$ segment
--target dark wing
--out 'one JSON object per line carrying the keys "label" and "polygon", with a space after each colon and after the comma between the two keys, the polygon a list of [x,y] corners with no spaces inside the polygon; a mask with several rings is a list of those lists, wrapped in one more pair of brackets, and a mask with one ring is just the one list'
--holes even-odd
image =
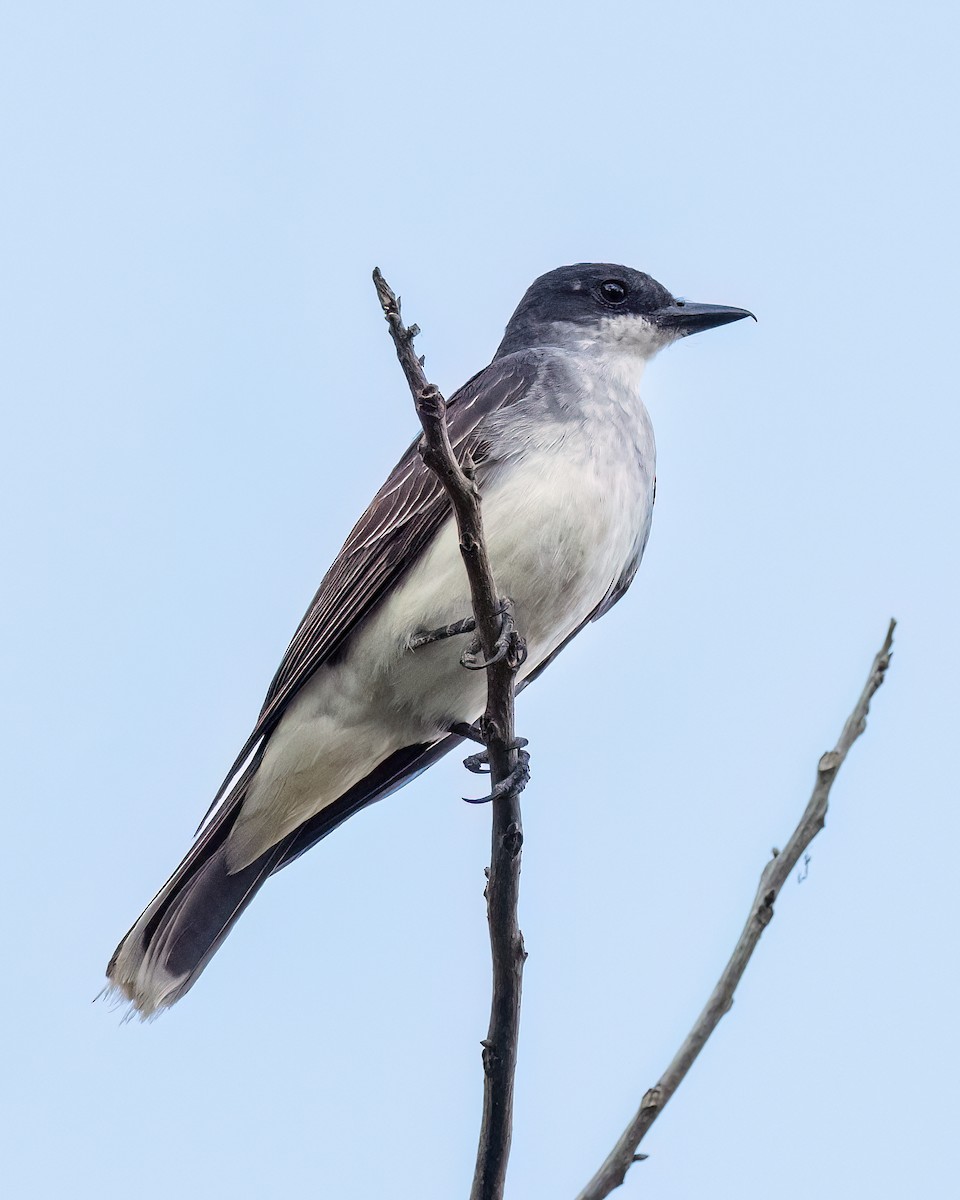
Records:
{"label": "dark wing", "polygon": [[[293,697],[318,668],[335,657],[355,628],[367,617],[381,599],[413,565],[449,513],[449,502],[435,475],[423,465],[418,449],[419,439],[410,446],[353,529],[323,581],[293,637],[270,686],[256,724],[211,806],[215,806],[258,742],[273,731]],[[477,427],[488,415],[521,399],[537,378],[544,353],[530,349],[494,361],[455,393],[448,405],[448,428],[455,451],[477,450]]]}

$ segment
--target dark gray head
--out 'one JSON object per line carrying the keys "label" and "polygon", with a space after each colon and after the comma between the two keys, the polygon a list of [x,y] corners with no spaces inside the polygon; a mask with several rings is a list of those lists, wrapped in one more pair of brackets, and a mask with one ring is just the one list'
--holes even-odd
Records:
{"label": "dark gray head", "polygon": [[539,277],[527,291],[508,324],[496,358],[531,346],[613,340],[623,349],[630,349],[646,358],[678,338],[753,315],[748,310],[678,301],[651,276],[620,264],[578,264],[557,268]]}

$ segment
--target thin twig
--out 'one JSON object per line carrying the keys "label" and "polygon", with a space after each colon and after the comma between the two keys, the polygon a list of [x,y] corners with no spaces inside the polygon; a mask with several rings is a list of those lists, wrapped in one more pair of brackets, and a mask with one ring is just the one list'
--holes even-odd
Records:
{"label": "thin twig", "polygon": [[[482,1122],[471,1200],[501,1200],[511,1142],[514,1082],[518,1042],[522,973],[525,953],[518,921],[519,879],[523,836],[519,800],[515,791],[492,802],[492,847],[486,894],[493,969],[493,991],[490,1024],[483,1046],[484,1090]],[[449,496],[455,514],[481,650],[486,661],[493,660],[502,622],[501,599],[495,584],[483,535],[479,492],[452,450],[445,417],[446,403],[436,386],[428,382],[412,343],[419,327],[403,325],[399,301],[377,268],[372,278],[424,431],[420,449],[425,464],[435,472]],[[507,779],[516,767],[514,704],[516,670],[522,660],[522,642],[516,637],[511,653],[487,666],[488,702],[480,725],[488,753],[493,787]]]}
{"label": "thin twig", "polygon": [[776,897],[809,844],[824,826],[831,786],[853,743],[865,729],[870,701],[884,680],[891,656],[895,621],[891,620],[882,648],[875,657],[866,686],[845,725],[835,748],[821,757],[811,798],[799,823],[783,850],[775,853],[765,867],[748,919],[731,957],[700,1016],[662,1077],[643,1097],[639,1109],[595,1175],[579,1194],[576,1200],[601,1200],[622,1184],[631,1164],[645,1156],[635,1154],[640,1143],[684,1078],[711,1034],[733,1003],[734,992],[764,930],[772,918]]}

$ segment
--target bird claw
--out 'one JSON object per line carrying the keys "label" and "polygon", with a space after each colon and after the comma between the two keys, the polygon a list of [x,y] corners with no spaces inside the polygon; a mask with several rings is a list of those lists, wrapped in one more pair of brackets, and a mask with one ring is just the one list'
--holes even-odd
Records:
{"label": "bird claw", "polygon": [[[509,795],[522,792],[530,778],[530,754],[525,750],[517,746],[517,764],[507,777],[495,785],[489,795],[477,798],[464,797],[465,802],[472,804],[483,804],[501,799]],[[482,755],[469,756],[473,759],[481,760]],[[527,739],[516,739],[525,745]]]}
{"label": "bird claw", "polygon": [[[468,756],[463,760],[463,764],[470,772],[478,774],[489,774],[489,752],[485,749]],[[521,750],[529,744],[526,738],[518,737],[511,742],[507,749],[512,750]]]}
{"label": "bird claw", "polygon": [[[488,659],[483,658],[479,641],[475,636],[461,655],[460,662],[465,668],[471,670],[482,670],[509,657],[512,666],[517,669],[526,661],[528,651],[525,642],[518,632],[514,621],[512,600],[503,597],[500,602],[501,627],[492,656]],[[445,626],[416,633],[410,639],[409,648],[413,650],[466,633],[475,633],[476,623],[473,615]]]}
{"label": "bird claw", "polygon": [[479,640],[475,637],[461,655],[460,660],[462,666],[470,670],[483,670],[501,661],[509,656],[514,669],[518,669],[526,660],[528,651],[525,642],[517,630],[514,619],[512,601],[505,596],[500,602],[501,627],[492,656],[484,660]]}

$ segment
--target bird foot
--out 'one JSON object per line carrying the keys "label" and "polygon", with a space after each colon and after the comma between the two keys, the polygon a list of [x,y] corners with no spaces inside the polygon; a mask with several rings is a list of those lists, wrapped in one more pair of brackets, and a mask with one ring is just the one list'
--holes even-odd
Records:
{"label": "bird foot", "polygon": [[470,670],[483,670],[494,664],[506,659],[515,671],[526,661],[528,651],[524,640],[516,628],[513,609],[513,602],[507,597],[500,599],[499,610],[501,618],[500,631],[494,647],[494,651],[489,659],[484,659],[478,637],[474,637],[460,656],[461,665]]}
{"label": "bird foot", "polygon": [[[472,670],[482,670],[508,657],[516,670],[527,658],[526,644],[516,629],[512,601],[506,597],[501,599],[498,608],[501,619],[501,627],[491,658],[487,660],[483,658],[479,641],[475,636],[461,655],[460,662],[466,668]],[[476,619],[471,616],[445,626],[417,633],[410,639],[410,649],[414,650],[461,634],[476,632]]]}
{"label": "bird foot", "polygon": [[[463,797],[466,802],[472,804],[482,804],[501,799],[508,795],[522,792],[530,778],[530,754],[521,747],[527,744],[527,739],[518,738],[510,747],[517,750],[517,764],[508,776],[494,786],[489,795],[477,798]],[[471,756],[464,760],[464,765],[478,773],[483,773],[481,764],[486,758],[485,752],[477,755]],[[475,761],[476,765],[470,765]]]}
{"label": "bird foot", "polygon": [[[530,777],[530,754],[524,749],[528,744],[528,738],[517,737],[509,744],[508,749],[517,751],[517,765],[507,778],[496,785],[492,790],[490,795],[478,798],[463,798],[466,802],[474,804],[486,803],[514,792],[518,794],[523,790]],[[450,726],[450,732],[461,737],[484,745],[484,739],[480,725],[458,722]],[[465,767],[473,773],[482,774],[489,773],[489,752],[484,749],[477,753],[466,757],[463,761]]]}
{"label": "bird foot", "polygon": [[[463,764],[470,772],[478,774],[489,774],[489,752],[485,749],[474,754],[468,756],[463,760]],[[520,751],[529,744],[527,738],[517,737],[509,745],[506,749]]]}

